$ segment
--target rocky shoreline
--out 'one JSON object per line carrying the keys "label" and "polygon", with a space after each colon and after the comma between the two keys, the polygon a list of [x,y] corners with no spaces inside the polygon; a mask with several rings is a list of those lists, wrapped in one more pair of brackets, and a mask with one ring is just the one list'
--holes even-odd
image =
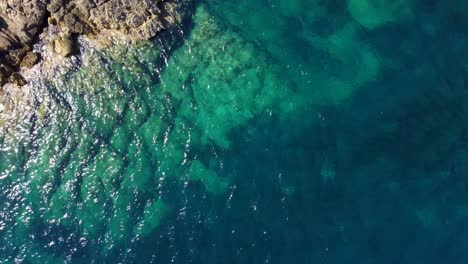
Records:
{"label": "rocky shoreline", "polygon": [[57,55],[67,57],[74,53],[76,49],[76,37],[80,35],[95,36],[107,31],[117,31],[123,33],[133,40],[146,40],[155,36],[162,30],[180,22],[181,18],[181,5],[188,1],[167,0],[0,0],[0,87],[7,83],[13,83],[22,86],[27,82],[20,73],[22,68],[30,68],[41,60],[42,55],[33,49],[33,45],[39,41],[40,34],[47,31],[48,27],[52,26],[57,29],[49,43]]}

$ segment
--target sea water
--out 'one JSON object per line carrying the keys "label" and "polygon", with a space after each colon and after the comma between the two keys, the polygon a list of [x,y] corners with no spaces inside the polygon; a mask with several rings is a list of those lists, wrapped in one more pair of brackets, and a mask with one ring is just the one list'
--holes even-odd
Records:
{"label": "sea water", "polygon": [[99,48],[82,39],[82,54],[68,60],[64,68],[39,65],[25,89],[4,91],[0,112],[0,263],[385,263],[466,263],[468,259],[468,95],[466,90],[468,81],[468,4],[463,1],[375,0],[324,1],[318,0],[205,0],[188,7],[191,16],[180,26],[162,33],[154,40],[134,45],[116,44],[107,49]]}

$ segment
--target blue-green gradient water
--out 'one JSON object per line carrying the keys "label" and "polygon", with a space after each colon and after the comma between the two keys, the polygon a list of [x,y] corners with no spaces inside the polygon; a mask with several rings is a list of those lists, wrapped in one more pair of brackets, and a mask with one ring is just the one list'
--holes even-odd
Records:
{"label": "blue-green gradient water", "polygon": [[375,0],[323,1],[317,0],[206,0],[186,7],[192,15],[179,27],[165,32],[150,42],[99,49],[84,41],[81,55],[70,60],[68,70],[39,74],[25,89],[27,95],[12,102],[3,98],[0,118],[0,263],[403,263],[468,263],[468,17],[467,1]]}

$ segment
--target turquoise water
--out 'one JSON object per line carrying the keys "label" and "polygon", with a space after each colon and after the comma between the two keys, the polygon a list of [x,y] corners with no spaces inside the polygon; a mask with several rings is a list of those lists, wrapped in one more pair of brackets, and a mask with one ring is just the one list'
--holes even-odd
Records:
{"label": "turquoise water", "polygon": [[117,44],[108,49],[100,49],[83,40],[83,53],[62,70],[36,75],[17,105],[2,101],[0,123],[0,263],[466,263],[468,259],[468,182],[467,113],[468,39],[466,35],[468,6],[465,2],[362,0],[337,1],[301,0],[207,0],[187,7],[194,14],[179,27],[164,33],[150,42],[133,45]]}

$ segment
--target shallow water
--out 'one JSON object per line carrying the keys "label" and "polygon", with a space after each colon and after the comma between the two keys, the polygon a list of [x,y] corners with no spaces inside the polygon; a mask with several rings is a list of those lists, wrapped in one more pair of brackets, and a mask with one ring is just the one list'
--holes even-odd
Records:
{"label": "shallow water", "polygon": [[468,259],[468,184],[467,112],[468,40],[466,36],[468,5],[462,2],[362,0],[337,1],[301,0],[206,0],[193,7],[193,19],[150,42],[132,46],[121,44],[107,50],[98,49],[83,39],[83,55],[70,61],[65,71],[37,72],[16,105],[2,101],[0,117],[0,263],[19,263],[465,263]]}

